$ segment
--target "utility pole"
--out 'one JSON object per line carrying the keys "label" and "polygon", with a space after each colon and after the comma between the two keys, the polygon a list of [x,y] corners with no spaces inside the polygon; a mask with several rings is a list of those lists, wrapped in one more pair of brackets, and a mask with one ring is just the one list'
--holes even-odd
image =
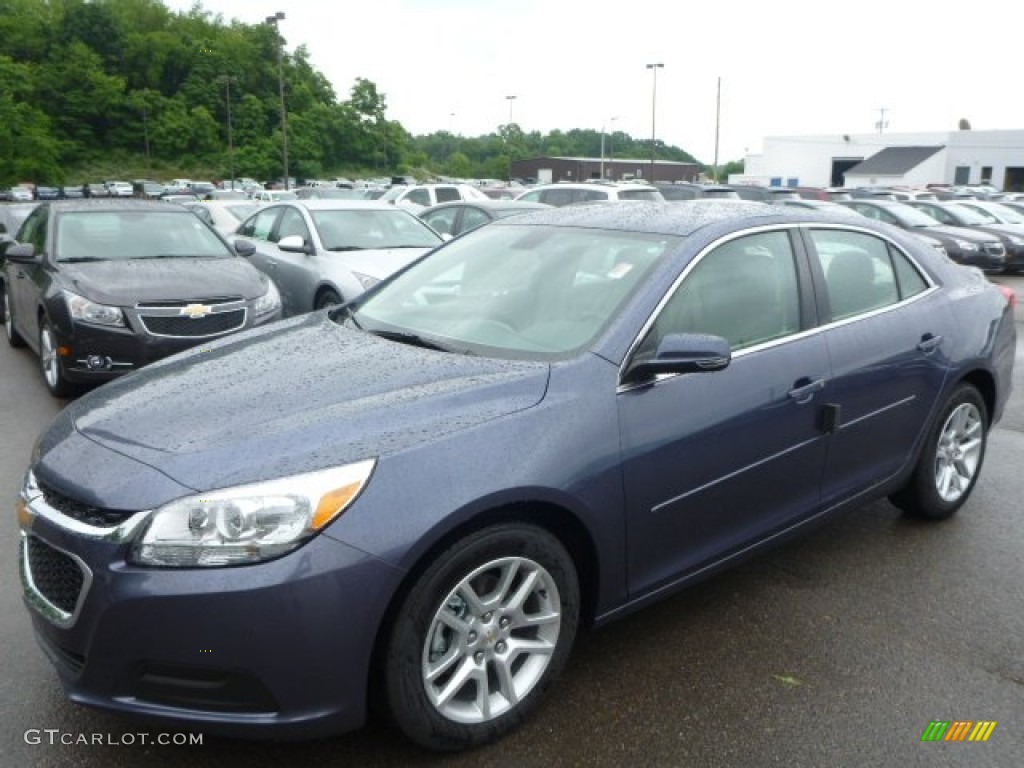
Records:
{"label": "utility pole", "polygon": [[713,180],[716,184],[718,180],[719,145],[720,123],[721,87],[721,77],[719,76],[717,80],[716,115],[714,152],[713,175]]}
{"label": "utility pole", "polygon": [[229,151],[230,176],[231,180],[231,189],[235,190],[235,174],[233,154],[233,135],[231,113],[231,108],[230,85],[237,82],[237,78],[226,74],[221,74],[217,79],[217,83],[223,83],[225,87],[226,110],[227,122],[227,128]]}
{"label": "utility pole", "polygon": [[656,122],[656,92],[657,70],[664,67],[664,63],[648,63],[645,68],[651,69],[653,75],[652,98],[652,130],[651,147],[650,170],[650,177],[649,181],[653,183],[655,179],[655,160],[656,132],[655,128]]}
{"label": "utility pole", "polygon": [[280,102],[282,135],[282,147],[284,182],[284,187],[287,191],[290,186],[289,180],[287,124],[283,75],[282,52],[283,43],[279,31],[279,22],[285,19],[285,12],[277,12],[272,16],[266,16],[266,23],[274,26],[277,57]]}
{"label": "utility pole", "polygon": [[880,136],[884,130],[887,126],[887,122],[885,120],[885,113],[890,110],[886,108],[879,108],[880,115],[880,119],[876,123],[876,127]]}

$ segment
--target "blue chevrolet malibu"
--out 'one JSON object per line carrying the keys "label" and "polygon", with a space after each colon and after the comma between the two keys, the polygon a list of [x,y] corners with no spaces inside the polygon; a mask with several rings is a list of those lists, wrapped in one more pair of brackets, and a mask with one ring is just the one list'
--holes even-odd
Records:
{"label": "blue chevrolet malibu", "polygon": [[87,705],[235,735],[311,736],[359,727],[373,698],[411,740],[446,750],[480,744],[508,732],[535,709],[568,658],[578,626],[606,623],[833,514],[887,496],[908,514],[938,521],[965,504],[981,472],[988,432],[1007,402],[1015,346],[1014,297],[897,229],[870,221],[745,203],[697,201],[683,205],[619,204],[542,211],[491,224],[434,251],[354,302],[253,331],[157,363],[73,402],[39,440],[17,504],[24,594],[37,635],[71,699]]}

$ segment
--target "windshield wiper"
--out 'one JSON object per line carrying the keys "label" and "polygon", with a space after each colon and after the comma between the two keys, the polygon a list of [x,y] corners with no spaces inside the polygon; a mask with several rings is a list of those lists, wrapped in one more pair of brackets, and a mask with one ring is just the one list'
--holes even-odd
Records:
{"label": "windshield wiper", "polygon": [[334,252],[357,251],[362,250],[366,250],[366,248],[361,246],[347,245],[343,245],[341,246],[333,246],[326,249],[329,251]]}
{"label": "windshield wiper", "polygon": [[449,347],[433,340],[428,339],[414,333],[408,332],[392,331],[376,329],[368,332],[372,334],[393,341],[423,348],[453,353],[471,354],[466,350],[462,350]]}
{"label": "windshield wiper", "polygon": [[71,263],[94,262],[105,261],[109,259],[101,257],[89,256],[84,256],[80,257],[74,257],[57,259],[59,263]]}

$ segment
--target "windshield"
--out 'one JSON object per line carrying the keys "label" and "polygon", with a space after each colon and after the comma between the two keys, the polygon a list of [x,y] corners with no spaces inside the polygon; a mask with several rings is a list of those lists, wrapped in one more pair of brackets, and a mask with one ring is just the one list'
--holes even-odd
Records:
{"label": "windshield", "polygon": [[461,237],[413,266],[365,300],[352,317],[360,327],[372,332],[413,334],[450,348],[503,357],[551,360],[586,347],[609,322],[662,255],[679,242],[676,237],[587,229],[493,224]]}
{"label": "windshield", "polygon": [[654,202],[664,202],[665,199],[657,189],[625,189],[618,192],[618,196],[620,200],[636,200]]}
{"label": "windshield", "polygon": [[[989,203],[982,212],[994,214],[993,219],[1003,223],[1014,224],[1024,224],[1024,215],[1012,208],[998,203]],[[981,210],[974,206],[969,206],[975,210]]]}
{"label": "windshield", "polygon": [[83,211],[62,213],[57,220],[55,257],[57,261],[92,260],[125,260],[145,258],[204,257],[232,258],[234,255],[220,238],[201,220],[187,209],[175,211],[155,210]]}
{"label": "windshield", "polygon": [[259,204],[251,203],[239,203],[235,204],[225,205],[224,208],[233,218],[240,222],[245,219],[260,208]]}
{"label": "windshield", "polygon": [[332,251],[401,248],[433,248],[444,242],[437,234],[419,219],[405,210],[398,208],[381,210],[380,209],[346,209],[314,210],[310,212],[325,249]]}
{"label": "windshield", "polygon": [[909,205],[901,204],[890,208],[886,208],[903,226],[916,227],[930,227],[942,224],[936,219],[922,210],[913,207]]}
{"label": "windshield", "polygon": [[984,224],[998,223],[998,218],[989,213],[981,211],[972,207],[960,204],[951,203],[947,207],[958,216],[963,223],[969,226],[986,225]]}

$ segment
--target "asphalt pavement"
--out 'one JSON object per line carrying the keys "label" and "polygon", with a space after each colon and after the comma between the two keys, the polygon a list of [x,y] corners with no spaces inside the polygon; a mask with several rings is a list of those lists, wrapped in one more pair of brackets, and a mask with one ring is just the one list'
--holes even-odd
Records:
{"label": "asphalt pavement", "polygon": [[[1024,763],[1024,337],[1019,307],[1015,392],[1003,421],[992,432],[983,474],[971,500],[953,520],[935,525],[908,521],[884,501],[821,525],[808,535],[609,626],[581,636],[566,671],[546,703],[527,725],[497,744],[470,753],[435,756],[415,749],[383,725],[312,743],[254,743],[203,737],[202,744],[173,744],[189,737],[78,707],[65,700],[53,670],[34,641],[18,581],[14,501],[35,437],[64,404],[45,393],[32,353],[0,345],[0,492],[9,514],[0,516],[0,534],[7,550],[0,569],[0,766],[216,766],[222,768],[296,765],[419,766],[771,766],[800,767],[953,766],[1016,768]],[[929,723],[936,721],[996,722],[987,742],[921,742]],[[1000,278],[1024,299],[1024,277]]]}

